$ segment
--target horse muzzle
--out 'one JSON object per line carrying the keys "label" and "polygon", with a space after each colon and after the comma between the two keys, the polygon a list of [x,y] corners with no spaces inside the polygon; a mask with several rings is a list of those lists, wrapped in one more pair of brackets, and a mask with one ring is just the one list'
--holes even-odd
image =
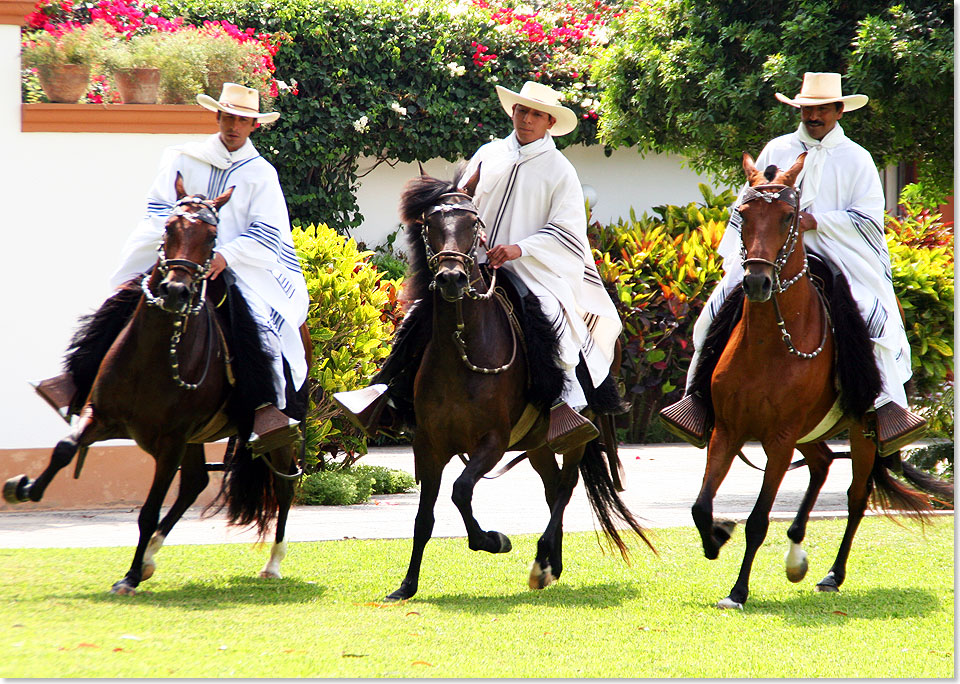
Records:
{"label": "horse muzzle", "polygon": [[189,285],[185,283],[167,278],[162,281],[157,288],[158,292],[158,298],[161,308],[169,313],[182,314],[186,312],[190,306],[193,296],[193,288]]}
{"label": "horse muzzle", "polygon": [[449,302],[454,302],[463,298],[467,291],[469,286],[469,279],[463,271],[458,269],[444,268],[440,268],[436,274],[434,280],[435,285],[443,299]]}
{"label": "horse muzzle", "polygon": [[746,297],[750,302],[757,303],[767,302],[770,299],[773,289],[772,267],[750,265],[746,269],[743,277],[742,286]]}

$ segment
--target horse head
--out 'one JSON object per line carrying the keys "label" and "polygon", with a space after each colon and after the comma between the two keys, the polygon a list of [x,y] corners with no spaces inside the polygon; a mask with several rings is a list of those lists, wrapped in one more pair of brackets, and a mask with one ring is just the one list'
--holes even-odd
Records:
{"label": "horse head", "polygon": [[161,280],[157,288],[157,301],[164,310],[175,313],[187,313],[196,295],[196,284],[207,276],[212,258],[217,234],[218,211],[231,197],[234,187],[230,188],[218,197],[211,200],[202,195],[188,195],[184,188],[182,176],[178,171],[175,182],[177,200],[172,213],[166,223],[157,266]]}
{"label": "horse head", "polygon": [[806,153],[801,154],[790,169],[783,171],[772,165],[761,171],[757,169],[751,156],[745,152],[743,156],[743,166],[749,185],[742,198],[738,210],[742,219],[741,228],[741,250],[744,268],[743,291],[750,302],[766,302],[772,294],[787,289],[780,281],[780,272],[794,251],[801,231],[799,216],[799,193],[793,187],[798,175],[802,169]]}
{"label": "horse head", "polygon": [[412,229],[419,229],[426,266],[432,275],[429,290],[437,289],[445,301],[452,302],[462,299],[469,292],[471,274],[476,264],[476,253],[482,237],[482,223],[472,197],[479,177],[479,169],[465,186],[459,189],[455,183],[447,183],[422,175],[407,184],[401,203],[401,215]]}

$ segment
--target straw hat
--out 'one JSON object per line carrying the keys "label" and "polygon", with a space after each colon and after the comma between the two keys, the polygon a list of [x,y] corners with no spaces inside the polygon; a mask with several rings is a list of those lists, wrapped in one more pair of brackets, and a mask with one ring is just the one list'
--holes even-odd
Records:
{"label": "straw hat", "polygon": [[561,136],[571,132],[578,126],[578,120],[576,114],[570,109],[559,104],[560,98],[560,93],[545,85],[531,81],[527,81],[518,93],[498,85],[496,91],[505,112],[512,118],[514,104],[521,104],[530,108],[548,113],[556,119],[555,124],[548,130],[552,136]]}
{"label": "straw hat", "polygon": [[197,95],[197,100],[200,105],[212,111],[218,111],[241,117],[254,118],[260,122],[266,124],[277,120],[280,116],[280,112],[259,113],[259,95],[258,90],[234,83],[224,82],[218,102],[204,93]]}
{"label": "straw hat", "polygon": [[805,72],[801,90],[793,99],[788,98],[779,92],[774,95],[778,100],[794,107],[819,105],[834,102],[844,102],[844,113],[863,107],[869,101],[866,95],[858,94],[843,96],[841,88],[841,77],[839,73],[825,72]]}

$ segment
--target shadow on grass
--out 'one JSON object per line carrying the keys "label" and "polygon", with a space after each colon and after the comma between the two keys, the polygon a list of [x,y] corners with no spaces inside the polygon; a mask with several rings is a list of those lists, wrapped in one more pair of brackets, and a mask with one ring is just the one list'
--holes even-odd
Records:
{"label": "shadow on grass", "polygon": [[467,594],[449,594],[433,597],[415,597],[413,601],[469,614],[502,613],[505,607],[534,605],[542,607],[559,607],[564,608],[579,607],[608,608],[618,606],[636,598],[640,592],[637,587],[630,583],[612,583],[608,582],[576,587],[563,584],[556,584],[539,591],[526,591],[505,595],[500,593],[487,595]]}
{"label": "shadow on grass", "polygon": [[787,622],[809,625],[812,619],[826,626],[845,623],[851,620],[910,619],[926,616],[945,609],[936,594],[924,589],[903,587],[899,588],[875,588],[863,591],[852,589],[846,593],[842,588],[840,593],[817,593],[812,591],[807,595],[798,595],[783,600],[765,599],[751,595],[744,608],[744,614],[757,613],[781,617]]}
{"label": "shadow on grass", "polygon": [[172,607],[201,610],[241,604],[266,605],[299,603],[315,600],[324,596],[328,588],[324,586],[295,579],[266,579],[239,575],[212,583],[189,582],[173,587],[169,586],[159,590],[153,590],[148,583],[142,584],[135,596],[117,596],[106,591],[94,593],[80,593],[51,598],[67,598],[88,600],[94,602],[145,602],[157,607]]}

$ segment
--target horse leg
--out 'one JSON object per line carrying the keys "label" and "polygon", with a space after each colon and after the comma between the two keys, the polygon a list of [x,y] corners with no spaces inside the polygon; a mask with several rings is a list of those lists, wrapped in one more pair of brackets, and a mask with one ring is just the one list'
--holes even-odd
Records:
{"label": "horse leg", "polygon": [[769,514],[783,478],[788,468],[790,456],[794,450],[792,442],[789,447],[772,448],[764,447],[767,454],[767,465],[760,494],[745,526],[745,535],[746,547],[738,578],[728,597],[718,602],[717,607],[742,609],[749,592],[749,577],[755,556],[765,538],[769,525]]}
{"label": "horse leg", "polygon": [[37,502],[41,500],[46,489],[58,472],[70,464],[78,450],[102,439],[108,438],[93,411],[88,405],[82,412],[75,428],[69,435],[58,442],[53,450],[49,464],[35,481],[23,474],[10,479],[4,484],[4,498],[8,503]]}
{"label": "horse leg", "polygon": [[143,578],[143,569],[147,548],[158,527],[160,509],[167,492],[181,462],[186,445],[180,444],[164,449],[160,449],[155,457],[155,471],[153,481],[145,502],[141,508],[138,518],[139,539],[131,566],[124,578],[114,583],[110,591],[115,594],[132,595],[136,593],[136,589]]}
{"label": "horse leg", "polygon": [[705,557],[711,560],[716,559],[722,546],[728,541],[736,525],[734,521],[725,519],[714,521],[713,516],[713,503],[717,490],[729,471],[736,451],[742,444],[735,447],[729,443],[729,436],[719,425],[714,431],[708,447],[708,460],[700,492],[692,508],[692,516],[701,537]]}
{"label": "horse leg", "polygon": [[502,456],[503,451],[492,444],[494,438],[490,436],[480,442],[470,455],[468,463],[453,485],[452,498],[464,521],[468,537],[469,549],[476,551],[482,550],[491,553],[507,553],[512,547],[510,540],[502,533],[495,531],[484,531],[474,517],[472,510],[472,496],[476,483],[493,468]]}
{"label": "horse leg", "polygon": [[[386,597],[385,601],[394,601],[408,599],[417,593],[419,575],[424,549],[431,536],[435,520],[434,509],[440,488],[443,465],[430,454],[429,458],[417,459],[417,472],[420,476],[421,490],[418,510],[415,520],[413,544],[411,557],[406,575],[398,589]],[[417,438],[421,432],[414,437],[415,453],[423,451],[417,448]]]}
{"label": "horse leg", "polygon": [[[530,451],[529,460],[544,482],[545,493],[551,512],[551,517],[544,532],[538,541],[536,556],[527,582],[531,589],[543,589],[558,579],[562,572],[562,520],[565,509],[579,480],[579,471],[577,467],[580,458],[569,459],[565,454],[563,469],[557,466],[555,455],[549,450]],[[579,448],[573,453],[582,456],[583,448]]]}
{"label": "horse leg", "polygon": [[864,515],[873,484],[872,473],[876,456],[876,447],[872,440],[863,436],[862,431],[851,426],[850,436],[852,471],[852,482],[847,492],[848,498],[848,516],[844,533],[837,556],[830,571],[816,586],[816,591],[825,592],[837,592],[845,579],[846,564],[855,534]]}
{"label": "horse leg", "polygon": [[785,557],[785,569],[788,580],[795,583],[800,582],[806,575],[808,568],[807,555],[801,545],[804,538],[809,517],[828,474],[831,461],[831,451],[822,441],[817,443],[797,445],[797,449],[804,455],[808,468],[810,479],[809,484],[795,518],[787,532],[790,543],[790,547]]}
{"label": "horse leg", "polygon": [[180,470],[180,484],[177,499],[159,524],[156,531],[151,537],[144,554],[141,582],[153,576],[156,566],[154,556],[162,547],[166,537],[183,514],[196,500],[199,495],[206,487],[209,481],[202,444],[187,444]]}
{"label": "horse leg", "polygon": [[[275,540],[272,546],[269,559],[258,575],[262,578],[270,578],[281,579],[280,565],[287,553],[287,543],[285,539],[285,527],[291,503],[294,497],[295,481],[274,476],[274,489],[278,507],[275,531]],[[297,471],[293,445],[288,445],[268,455],[279,472],[293,473]]]}

